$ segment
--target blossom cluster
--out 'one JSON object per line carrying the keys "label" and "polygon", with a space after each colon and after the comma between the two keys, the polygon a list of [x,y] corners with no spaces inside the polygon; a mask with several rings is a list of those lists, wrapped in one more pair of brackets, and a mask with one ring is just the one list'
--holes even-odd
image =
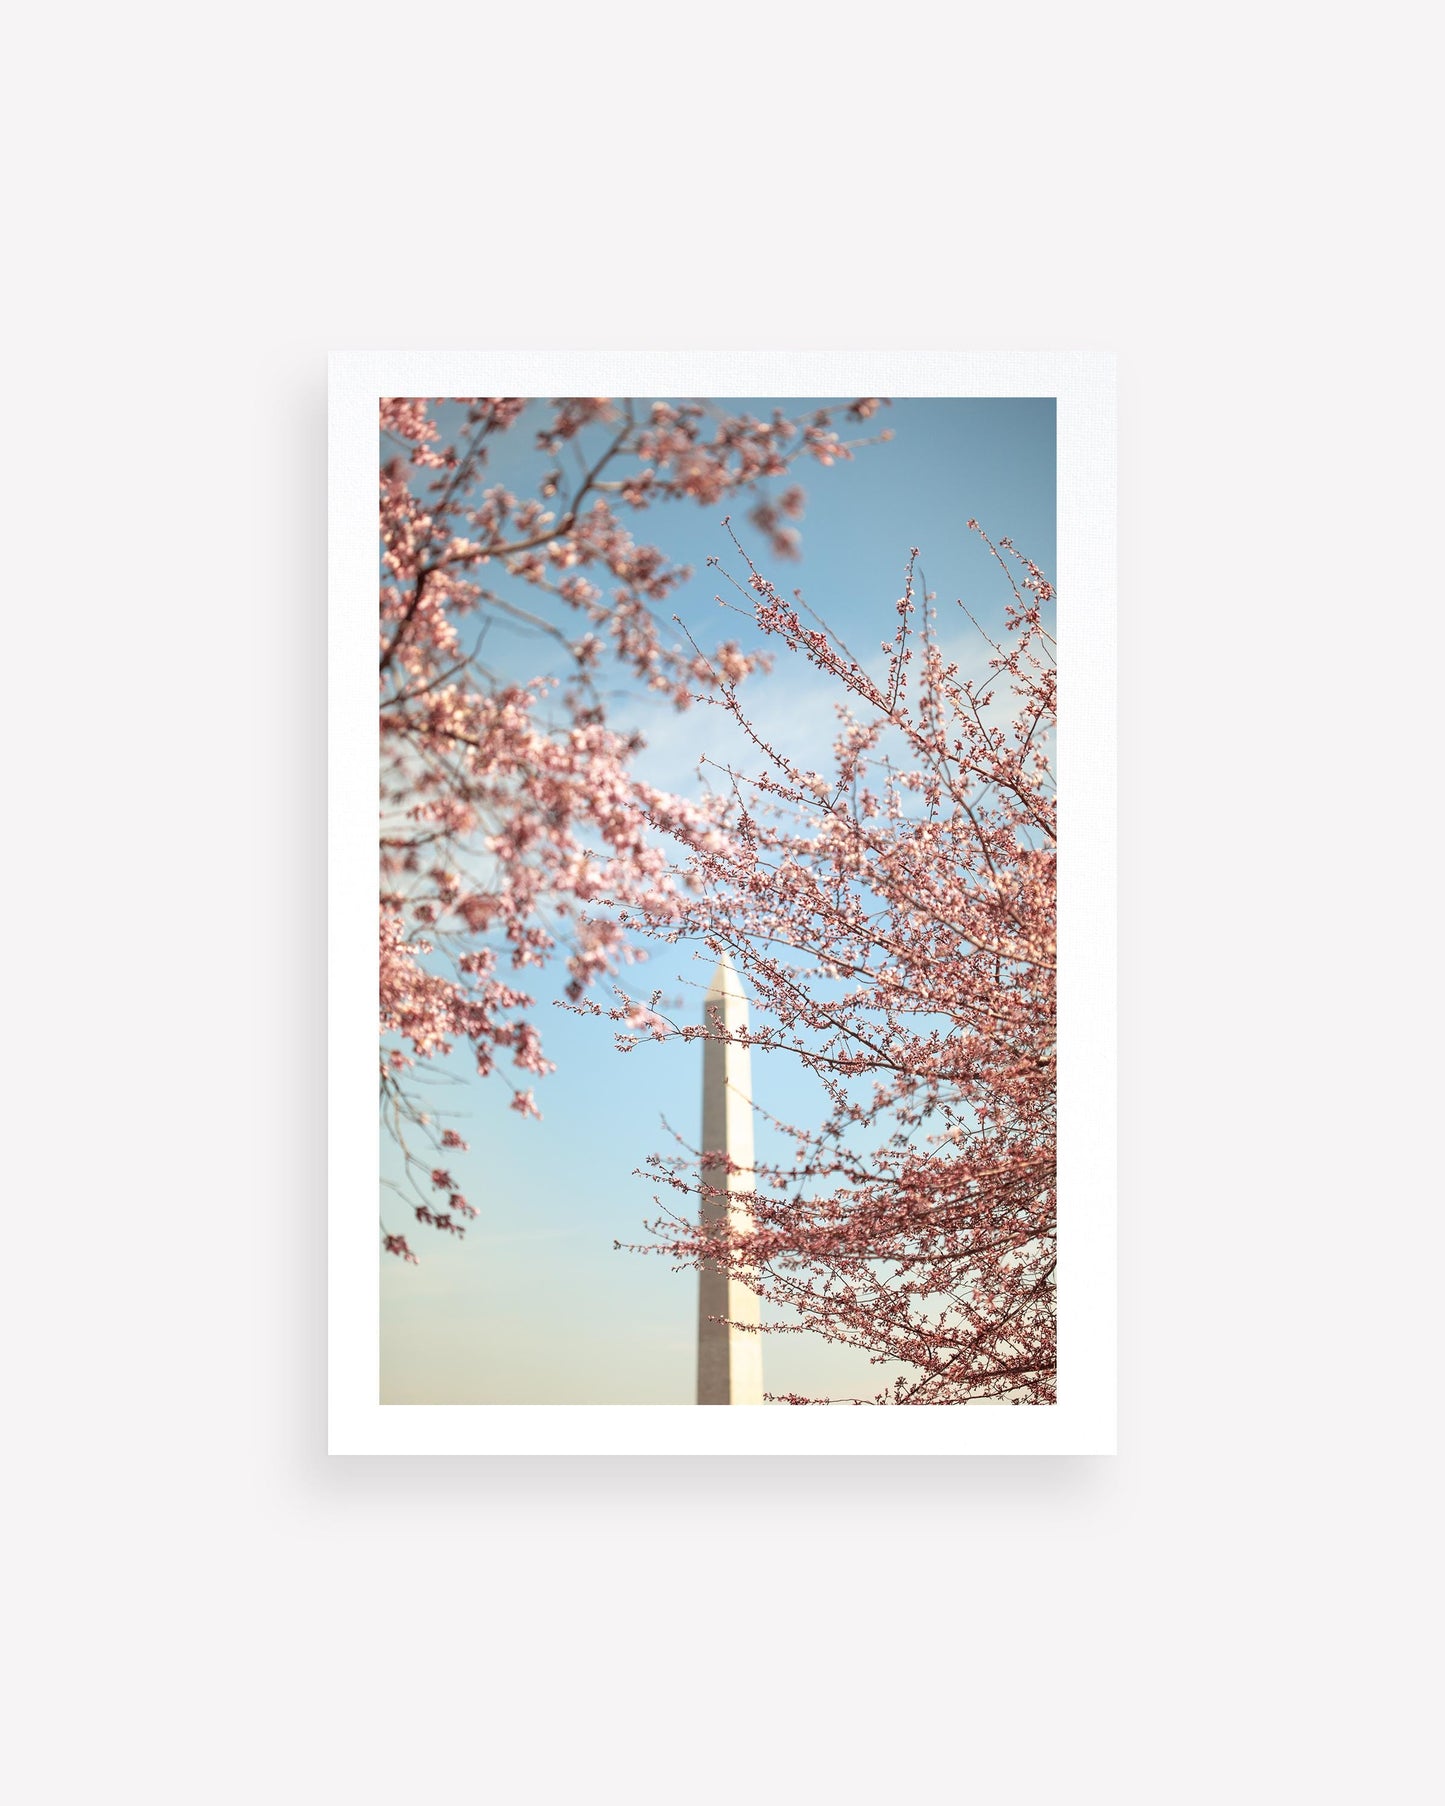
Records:
{"label": "blossom cluster", "polygon": [[[716,695],[758,748],[760,770],[721,767],[726,807],[679,851],[680,907],[645,924],[666,941],[689,936],[733,957],[752,993],[755,1026],[725,1036],[757,1049],[788,1052],[820,1080],[825,1102],[818,1122],[778,1125],[792,1158],[757,1167],[745,1234],[733,1215],[701,1228],[702,1151],[652,1158],[652,1172],[679,1197],[651,1245],[677,1261],[724,1264],[781,1311],[772,1331],[809,1330],[903,1369],[903,1377],[860,1404],[1051,1403],[1056,1397],[1055,1261],[1056,799],[1049,747],[1058,709],[1052,639],[1044,618],[1053,586],[1011,543],[984,538],[1008,581],[1002,638],[986,637],[985,676],[969,676],[940,649],[935,607],[915,588],[916,549],[894,610],[895,627],[872,672],[750,563],[744,588],[762,633],[828,676],[838,689],[838,728],[826,776],[760,737],[731,683]],[[725,1032],[676,1020],[620,990],[613,1015],[622,1044]]]}
{"label": "blossom cluster", "polygon": [[[617,907],[657,924],[680,916],[686,887],[670,870],[659,836],[702,845],[713,831],[712,813],[640,783],[630,769],[642,736],[612,724],[604,667],[679,708],[746,678],[761,661],[732,640],[707,655],[676,640],[660,613],[690,573],[635,530],[635,521],[662,502],[750,499],[775,549],[794,545],[804,494],[794,480],[774,500],[769,486],[806,462],[824,466],[854,455],[827,412],[762,420],[709,403],[580,399],[463,398],[449,406],[424,398],[391,398],[380,403],[380,1005],[382,1118],[402,1152],[408,1207],[423,1226],[458,1235],[473,1208],[433,1155],[461,1138],[437,1123],[413,1086],[418,1067],[466,1046],[478,1073],[507,1082],[520,1115],[541,1115],[529,1080],[549,1074],[528,973],[560,960],[571,999],[636,956]],[[498,673],[483,658],[488,627],[501,620],[528,630],[565,669],[561,678]],[[532,449],[555,462],[528,496],[492,479],[498,451],[530,427]],[[407,1260],[416,1258],[405,1237],[383,1225],[383,1248]],[[866,421],[879,404],[865,399],[847,412]]]}

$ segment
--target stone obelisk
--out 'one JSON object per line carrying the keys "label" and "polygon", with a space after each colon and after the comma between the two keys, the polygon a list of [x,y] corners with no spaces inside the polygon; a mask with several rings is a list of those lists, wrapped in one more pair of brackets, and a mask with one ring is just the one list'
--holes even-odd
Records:
{"label": "stone obelisk", "polygon": [[[732,1202],[736,1194],[753,1190],[754,1143],[749,1048],[713,1038],[719,1030],[731,1032],[748,1027],[747,1001],[731,959],[725,954],[716,970],[704,1004],[704,1020],[710,1035],[704,1046],[702,1168],[703,1183],[720,1193],[702,1198],[702,1225],[717,1224],[726,1215],[735,1230],[746,1231],[752,1223],[747,1204]],[[759,1405],[763,1404],[761,1335],[731,1326],[760,1322],[759,1300],[740,1280],[709,1264],[699,1275],[698,1405]],[[712,1158],[720,1154],[741,1171],[732,1171]]]}

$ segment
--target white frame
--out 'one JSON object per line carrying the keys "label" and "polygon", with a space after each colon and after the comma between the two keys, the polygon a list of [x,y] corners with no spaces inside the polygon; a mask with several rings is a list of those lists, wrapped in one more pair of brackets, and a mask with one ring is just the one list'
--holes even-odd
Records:
{"label": "white frame", "polygon": [[[344,1455],[661,1454],[694,1455],[1103,1455],[1116,1451],[1116,405],[1113,355],[1093,353],[829,352],[346,352],[330,358],[329,1452]],[[379,1403],[380,1327],[376,1211],[380,1181],[374,1055],[376,1029],[375,792],[376,403],[381,396],[628,394],[983,397],[1055,396],[1057,407],[1059,654],[1063,701],[1058,734],[1066,853],[1060,871],[1060,1398],[1054,1407],[704,1410],[689,1406],[398,1406]]]}

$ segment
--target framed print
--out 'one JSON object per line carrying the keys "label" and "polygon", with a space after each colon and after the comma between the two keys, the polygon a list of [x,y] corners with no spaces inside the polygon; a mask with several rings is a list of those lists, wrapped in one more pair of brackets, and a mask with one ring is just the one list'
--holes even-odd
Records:
{"label": "framed print", "polygon": [[1097,353],[344,353],[331,359],[330,684],[330,1450],[339,1454],[1103,1454],[1115,1439],[1115,435],[1113,359]]}

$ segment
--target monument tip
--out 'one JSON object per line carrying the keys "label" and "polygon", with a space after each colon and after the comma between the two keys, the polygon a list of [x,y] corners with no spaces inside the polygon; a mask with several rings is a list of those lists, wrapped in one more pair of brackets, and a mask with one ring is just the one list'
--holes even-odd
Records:
{"label": "monument tip", "polygon": [[738,973],[730,955],[724,952],[719,960],[708,990],[708,998],[734,998],[745,1001],[746,997]]}

